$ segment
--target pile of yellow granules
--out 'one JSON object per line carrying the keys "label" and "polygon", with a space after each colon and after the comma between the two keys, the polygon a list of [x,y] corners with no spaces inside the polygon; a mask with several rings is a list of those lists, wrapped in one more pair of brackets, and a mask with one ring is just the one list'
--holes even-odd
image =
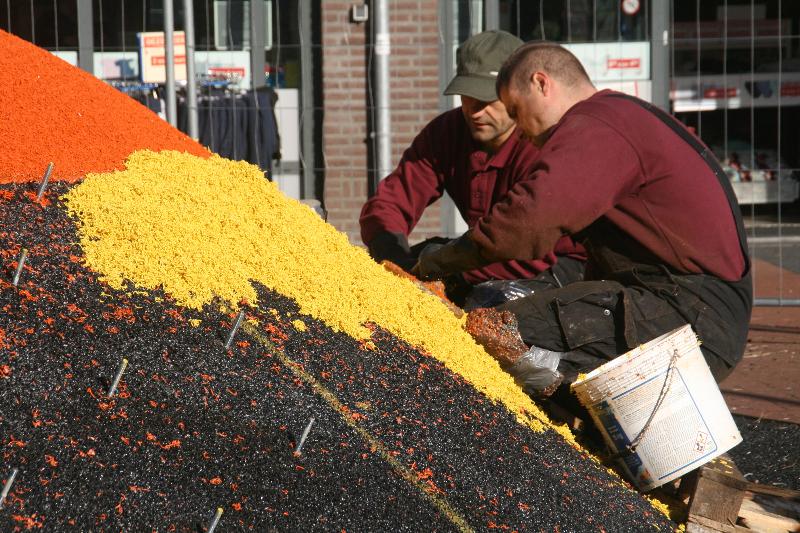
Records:
{"label": "pile of yellow granules", "polygon": [[121,290],[125,279],[144,289],[162,288],[182,305],[198,309],[218,297],[234,308],[242,299],[266,309],[270,302],[258,302],[252,279],[296,301],[301,312],[355,338],[368,340],[371,332],[364,324],[372,322],[431,354],[490,398],[501,403],[535,431],[550,425],[572,442],[572,435],[565,427],[553,425],[505,371],[462,329],[462,323],[436,297],[421,292],[410,281],[394,276],[375,263],[364,250],[349,243],[346,236],[321,220],[313,210],[283,195],[257,166],[213,156],[207,159],[172,151],[137,151],[128,158],[125,170],[88,176],[64,196],[71,214],[80,220],[79,233],[87,264],[113,287]]}

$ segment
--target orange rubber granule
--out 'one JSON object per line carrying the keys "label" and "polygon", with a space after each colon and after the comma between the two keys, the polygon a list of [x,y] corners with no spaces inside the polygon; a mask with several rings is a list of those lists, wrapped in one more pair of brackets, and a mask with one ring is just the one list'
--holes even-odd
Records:
{"label": "orange rubber granule", "polygon": [[171,126],[145,107],[109,85],[40,48],[0,29],[0,78],[4,87],[0,92],[0,139],[3,147],[0,151],[0,183],[40,180],[49,162],[55,163],[51,179],[74,181],[91,172],[105,172],[124,168],[124,161],[133,152],[140,149],[175,150],[205,157],[211,154],[198,143]]}

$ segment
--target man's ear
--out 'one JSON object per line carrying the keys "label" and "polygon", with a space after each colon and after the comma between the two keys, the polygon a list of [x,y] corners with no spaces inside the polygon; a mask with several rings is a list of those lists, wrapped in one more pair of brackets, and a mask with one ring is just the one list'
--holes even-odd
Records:
{"label": "man's ear", "polygon": [[544,73],[540,71],[534,71],[531,75],[530,79],[531,87],[532,91],[539,92],[545,94],[549,92],[549,86],[550,80],[548,76]]}

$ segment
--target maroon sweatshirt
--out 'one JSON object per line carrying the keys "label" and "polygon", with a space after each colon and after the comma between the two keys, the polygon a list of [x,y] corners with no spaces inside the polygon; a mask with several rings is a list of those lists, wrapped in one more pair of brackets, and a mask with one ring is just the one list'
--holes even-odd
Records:
{"label": "maroon sweatshirt", "polygon": [[614,96],[606,89],[573,106],[553,129],[536,162],[532,178],[516,184],[505,198],[477,223],[472,235],[485,257],[495,260],[524,259],[538,256],[550,249],[561,236],[575,234],[599,219],[616,227],[624,236],[679,273],[705,273],[730,281],[742,279],[746,265],[730,206],[716,176],[695,150],[655,116],[634,102]]}
{"label": "maroon sweatshirt", "polygon": [[[470,229],[481,217],[487,215],[494,204],[503,198],[514,184],[530,178],[539,150],[515,131],[495,154],[484,152],[472,136],[459,107],[439,115],[420,132],[406,151],[396,169],[380,183],[374,196],[368,200],[362,209],[360,220],[362,241],[367,244],[382,231],[409,235],[427,207],[440,198],[446,190]],[[510,260],[492,264],[463,274],[469,283],[477,283],[492,279],[519,279],[533,277],[553,265],[556,260],[553,250],[559,254],[583,258],[585,252],[569,239],[562,239],[537,255],[529,255],[523,260]]]}

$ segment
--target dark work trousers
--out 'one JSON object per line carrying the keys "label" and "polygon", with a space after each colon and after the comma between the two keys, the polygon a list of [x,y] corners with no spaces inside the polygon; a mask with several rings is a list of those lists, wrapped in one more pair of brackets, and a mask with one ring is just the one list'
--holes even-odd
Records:
{"label": "dark work trousers", "polygon": [[701,339],[704,355],[717,381],[727,376],[734,364],[741,358],[745,331],[737,334],[732,329],[741,330],[741,324],[728,323],[731,319],[701,299],[702,292],[734,292],[726,283],[707,275],[682,275],[647,273],[653,267],[638,267],[625,274],[635,283],[622,283],[616,280],[584,281],[571,284],[563,288],[553,289],[500,305],[497,310],[510,310],[518,319],[522,336],[526,344],[561,352],[579,351],[587,355],[586,364],[579,365],[578,372],[585,372],[658,336],[689,323]]}
{"label": "dark work trousers", "polygon": [[750,303],[750,278],[732,284],[709,275],[679,275],[671,273],[664,267],[634,266],[631,270],[614,274],[612,279],[576,282],[565,287],[548,290],[500,305],[496,309],[512,311],[518,319],[520,332],[525,343],[558,352],[566,352],[559,365],[559,370],[566,378],[551,399],[586,421],[586,413],[569,390],[569,385],[582,373],[588,372],[639,345],[689,323],[701,341],[701,350],[717,382],[725,378],[742,357],[748,330]]}

